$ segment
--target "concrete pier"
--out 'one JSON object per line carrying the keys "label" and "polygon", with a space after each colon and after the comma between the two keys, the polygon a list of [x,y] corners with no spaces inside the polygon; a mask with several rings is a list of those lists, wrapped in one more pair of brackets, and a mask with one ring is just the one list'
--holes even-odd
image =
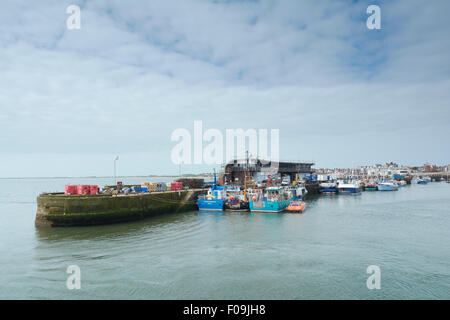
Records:
{"label": "concrete pier", "polygon": [[53,227],[98,225],[130,221],[147,218],[152,216],[177,212],[183,212],[197,209],[196,201],[198,194],[205,193],[205,189],[186,190],[161,192],[111,195],[66,195],[63,193],[44,193],[38,196],[37,201],[37,211],[35,221],[36,227]]}

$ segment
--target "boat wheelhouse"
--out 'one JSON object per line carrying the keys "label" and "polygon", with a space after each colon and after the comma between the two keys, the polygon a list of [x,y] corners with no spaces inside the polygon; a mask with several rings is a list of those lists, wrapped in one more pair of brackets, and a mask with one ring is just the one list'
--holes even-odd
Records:
{"label": "boat wheelhouse", "polygon": [[199,195],[197,202],[198,208],[199,210],[218,211],[224,211],[224,204],[226,200],[227,196],[226,192],[227,186],[220,186],[217,183],[215,170],[214,172],[214,182],[212,186],[208,190],[206,195]]}
{"label": "boat wheelhouse", "polygon": [[293,195],[292,191],[288,188],[278,187],[269,187],[260,192],[254,195],[253,196],[250,202],[250,211],[258,213],[278,213],[284,211],[289,205],[293,199]]}

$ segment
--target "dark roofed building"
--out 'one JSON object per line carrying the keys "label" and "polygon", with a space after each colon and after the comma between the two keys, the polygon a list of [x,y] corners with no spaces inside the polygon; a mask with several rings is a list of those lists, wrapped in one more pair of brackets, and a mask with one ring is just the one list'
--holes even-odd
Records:
{"label": "dark roofed building", "polygon": [[232,160],[225,165],[224,174],[225,182],[228,184],[243,184],[244,180],[245,172],[247,172],[247,179],[250,178],[256,180],[257,176],[261,176],[266,177],[270,174],[278,174],[281,176],[289,176],[291,180],[295,179],[296,174],[308,174],[312,173],[313,162],[278,161],[274,162],[266,161],[258,159],[240,159],[236,160]]}

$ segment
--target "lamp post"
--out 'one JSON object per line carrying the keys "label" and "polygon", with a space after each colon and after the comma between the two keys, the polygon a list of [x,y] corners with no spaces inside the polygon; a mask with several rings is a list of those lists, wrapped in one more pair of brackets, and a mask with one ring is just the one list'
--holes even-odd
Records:
{"label": "lamp post", "polygon": [[119,156],[115,156],[117,157],[114,159],[114,177],[115,183],[117,182],[116,179],[116,163],[119,158]]}

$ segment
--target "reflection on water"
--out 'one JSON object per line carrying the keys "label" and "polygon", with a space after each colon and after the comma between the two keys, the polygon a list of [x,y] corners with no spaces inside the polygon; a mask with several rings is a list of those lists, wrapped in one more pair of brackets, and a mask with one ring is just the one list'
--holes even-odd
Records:
{"label": "reflection on water", "polygon": [[164,227],[167,228],[174,224],[183,223],[187,214],[194,214],[192,213],[183,213],[181,214],[172,214],[154,217],[138,221],[134,221],[126,223],[113,224],[97,226],[75,227],[51,228],[36,228],[35,230],[37,239],[41,241],[77,240],[93,240],[112,239],[125,238],[129,236],[136,236],[140,234],[145,234],[149,232],[153,229]]}
{"label": "reflection on water", "polygon": [[[450,184],[443,183],[409,186],[396,192],[367,192],[354,196],[308,196],[306,211],[302,214],[272,214],[240,212],[191,212],[166,215],[129,223],[75,228],[36,229],[34,225],[35,197],[42,190],[55,191],[66,181],[50,180],[23,180],[7,183],[0,181],[0,212],[2,216],[0,238],[0,298],[128,299],[310,299],[379,299],[450,298],[450,237],[448,230],[450,219]],[[65,286],[67,266],[77,264],[82,269],[82,290],[68,291]],[[366,288],[366,267],[373,264],[380,266],[382,273],[382,290],[371,291]]]}

